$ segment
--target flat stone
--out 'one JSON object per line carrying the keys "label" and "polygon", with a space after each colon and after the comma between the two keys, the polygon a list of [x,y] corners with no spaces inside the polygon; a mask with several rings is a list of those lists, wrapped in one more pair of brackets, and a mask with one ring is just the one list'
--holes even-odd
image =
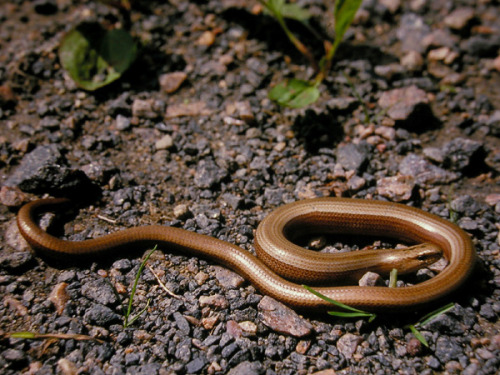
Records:
{"label": "flat stone", "polygon": [[280,333],[290,335],[296,337],[303,337],[309,335],[312,331],[313,327],[309,322],[302,318],[294,311],[288,307],[268,296],[264,296],[258,305],[259,312],[258,315],[259,319],[267,326],[273,330]]}
{"label": "flat stone", "polygon": [[172,118],[180,117],[184,117],[203,116],[209,115],[213,112],[209,109],[208,109],[205,102],[197,101],[199,102],[183,103],[168,105],[165,116],[167,119]]}
{"label": "flat stone", "polygon": [[179,89],[182,84],[187,78],[187,74],[183,72],[172,72],[170,73],[164,74],[159,77],[159,82],[161,89],[165,92],[169,94],[173,93]]}
{"label": "flat stone", "polygon": [[473,8],[465,7],[461,7],[456,9],[444,18],[444,24],[451,29],[456,30],[461,30],[468,25],[471,20],[475,17],[475,12]]}
{"label": "flat stone", "polygon": [[413,85],[408,87],[394,89],[383,93],[378,101],[380,107],[387,110],[387,115],[394,120],[398,121],[402,121],[406,120],[416,111],[417,107],[422,106],[428,107],[428,100],[427,95],[424,91]]}
{"label": "flat stone", "polygon": [[388,198],[392,201],[399,202],[405,201],[410,199],[416,186],[415,179],[411,176],[397,175],[399,176],[385,177],[377,180],[377,194]]}

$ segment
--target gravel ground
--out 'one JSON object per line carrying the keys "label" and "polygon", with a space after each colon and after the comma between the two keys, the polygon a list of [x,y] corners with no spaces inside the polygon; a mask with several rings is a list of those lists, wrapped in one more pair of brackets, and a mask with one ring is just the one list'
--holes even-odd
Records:
{"label": "gravel ground", "polygon": [[[395,0],[365,1],[336,57],[330,75],[321,86],[321,99],[308,109],[281,109],[267,99],[268,88],[287,77],[311,77],[312,73],[273,20],[258,12],[256,2],[237,0],[142,2],[131,12],[131,31],[142,46],[137,62],[121,80],[93,94],[77,88],[60,66],[56,51],[63,34],[85,19],[111,24],[120,21],[120,15],[99,2],[61,0],[13,1],[0,5],[0,161],[2,187],[0,194],[1,251],[0,256],[0,365],[3,374],[197,374],[493,374],[500,373],[500,246],[498,237],[500,208],[500,8],[496,0],[466,1]],[[94,238],[119,229],[153,223],[180,227],[229,241],[253,252],[253,232],[266,214],[284,203],[319,196],[339,196],[396,201],[417,207],[455,221],[472,236],[480,259],[476,272],[458,294],[449,299],[455,306],[420,329],[430,345],[425,348],[406,327],[430,311],[391,315],[381,313],[376,320],[343,320],[306,311],[299,314],[261,294],[236,274],[206,260],[160,252],[154,253],[141,277],[134,300],[134,311],[150,306],[129,328],[122,328],[123,313],[145,249],[78,264],[33,255],[16,230],[15,215],[22,203],[47,195],[78,197],[78,209],[68,218],[45,214],[40,224],[73,241]],[[331,38],[333,29],[326,0],[297,0],[314,14],[313,24]],[[377,239],[333,238],[325,251],[335,252],[382,244]],[[7,336],[16,330],[51,335],[86,335],[25,340]],[[399,282],[413,282],[430,277],[439,269],[431,267]],[[307,41],[311,36],[299,25],[291,25]],[[322,45],[309,43],[320,54]]]}

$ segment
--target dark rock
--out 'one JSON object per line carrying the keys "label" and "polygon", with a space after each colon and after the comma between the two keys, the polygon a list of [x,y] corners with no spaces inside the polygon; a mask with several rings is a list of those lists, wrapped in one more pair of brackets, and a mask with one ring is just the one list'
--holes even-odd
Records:
{"label": "dark rock", "polygon": [[239,209],[243,202],[243,198],[239,196],[230,193],[226,193],[222,195],[222,200],[231,206],[232,209],[234,210]]}
{"label": "dark rock", "polygon": [[486,303],[482,305],[481,306],[479,314],[483,317],[489,320],[494,320],[497,316],[497,315],[493,309],[493,307],[491,304],[487,303]]}
{"label": "dark rock", "polygon": [[182,333],[186,335],[186,336],[190,334],[191,330],[190,326],[188,322],[184,316],[180,313],[176,311],[173,315],[175,321],[177,326]]}
{"label": "dark rock", "polygon": [[453,199],[450,203],[450,210],[454,211],[469,217],[473,216],[481,210],[481,206],[479,204],[475,199],[468,195],[463,195]]}
{"label": "dark rock", "polygon": [[481,142],[463,138],[456,138],[445,144],[443,148],[443,154],[445,158],[444,165],[448,168],[454,171],[462,171],[469,166],[479,170],[480,163],[484,163],[484,159],[480,160],[481,156],[484,155]]}
{"label": "dark rock", "polygon": [[99,304],[95,304],[89,309],[85,313],[83,318],[86,322],[100,326],[108,326],[113,323],[120,321],[120,316],[113,311],[109,308],[103,305]]}
{"label": "dark rock", "polygon": [[27,251],[21,252],[15,252],[9,253],[2,251],[0,255],[0,268],[3,269],[13,271],[17,271],[23,269],[31,265],[34,259],[32,253]]}
{"label": "dark rock", "polygon": [[197,187],[204,189],[211,189],[220,184],[221,180],[227,176],[227,171],[224,170],[218,167],[215,162],[211,159],[204,159],[199,162],[195,172],[194,181]]}
{"label": "dark rock", "polygon": [[175,349],[175,357],[180,360],[184,362],[188,362],[191,358],[191,349],[192,345],[191,340],[190,338],[186,338],[177,344],[177,345]]}
{"label": "dark rock", "polygon": [[190,362],[186,364],[186,369],[187,373],[195,374],[200,372],[205,366],[207,364],[207,360],[203,357],[202,358],[201,356],[196,358]]}
{"label": "dark rock", "polygon": [[81,291],[82,295],[102,305],[113,305],[117,303],[117,299],[116,292],[113,288],[109,281],[104,278],[100,278],[95,280],[88,282],[82,285]]}
{"label": "dark rock", "polygon": [[442,364],[445,364],[451,360],[457,360],[462,355],[463,351],[462,346],[458,343],[456,339],[445,336],[439,336],[436,342],[436,347],[435,352],[436,356]]}
{"label": "dark rock", "polygon": [[366,165],[370,156],[371,152],[371,147],[366,143],[352,144],[354,143],[347,143],[349,144],[342,145],[337,148],[337,162],[346,170],[354,170],[358,172],[362,170]]}
{"label": "dark rock", "polygon": [[7,349],[1,353],[1,356],[9,363],[8,366],[13,368],[17,368],[20,366],[24,365],[27,360],[26,354],[22,351],[17,349],[13,349],[9,348],[11,349]]}
{"label": "dark rock", "polygon": [[264,374],[265,370],[260,362],[254,362],[244,361],[239,364],[228,372],[228,375],[259,375]]}
{"label": "dark rock", "polygon": [[460,48],[467,54],[476,58],[495,57],[500,46],[500,34],[494,33],[490,35],[486,35],[482,34],[473,36],[468,39],[464,41],[460,44]]}
{"label": "dark rock", "polygon": [[46,146],[39,146],[31,152],[24,156],[20,164],[7,180],[4,185],[11,186],[17,186],[23,191],[35,193],[45,193],[49,192],[57,195],[66,194],[75,194],[79,191],[84,191],[87,197],[95,192],[95,188],[85,174],[81,171],[77,170],[73,170],[66,166],[66,160],[62,155],[57,145],[51,144]]}
{"label": "dark rock", "polygon": [[234,342],[224,347],[221,352],[222,357],[228,359],[226,358],[230,358],[239,348],[239,346],[235,343]]}

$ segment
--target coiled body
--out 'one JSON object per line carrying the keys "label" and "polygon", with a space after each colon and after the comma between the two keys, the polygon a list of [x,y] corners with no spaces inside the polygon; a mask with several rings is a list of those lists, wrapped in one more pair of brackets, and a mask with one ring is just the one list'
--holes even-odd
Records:
{"label": "coiled body", "polygon": [[308,292],[301,285],[286,280],[277,273],[296,281],[306,283],[310,281],[308,274],[313,273],[312,281],[324,282],[330,278],[341,277],[368,269],[372,263],[377,263],[381,256],[375,252],[358,252],[337,254],[325,254],[308,251],[290,242],[290,238],[306,233],[336,233],[390,237],[405,241],[417,243],[426,242],[435,245],[422,248],[420,252],[418,247],[409,256],[404,252],[386,255],[389,266],[399,268],[409,261],[433,257],[439,247],[450,264],[436,277],[416,285],[400,288],[347,286],[321,287],[314,288],[332,299],[352,306],[372,311],[379,310],[390,311],[415,308],[433,302],[458,288],[470,274],[475,262],[475,252],[469,236],[454,224],[418,209],[394,203],[340,198],[317,198],[284,205],[267,216],[258,227],[255,237],[255,248],[260,259],[235,245],[207,236],[172,227],[150,226],[131,228],[99,238],[78,242],[65,241],[49,235],[36,225],[34,218],[37,211],[51,209],[69,202],[65,199],[50,199],[34,201],[22,207],[18,214],[18,225],[21,233],[33,247],[52,257],[96,254],[126,246],[132,246],[147,243],[193,255],[211,258],[243,275],[263,293],[271,296],[295,308],[314,309],[332,309],[331,305]]}

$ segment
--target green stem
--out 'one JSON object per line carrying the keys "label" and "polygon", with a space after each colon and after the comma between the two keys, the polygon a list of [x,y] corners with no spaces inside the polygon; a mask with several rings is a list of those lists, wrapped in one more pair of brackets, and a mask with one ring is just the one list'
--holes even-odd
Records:
{"label": "green stem", "polygon": [[257,0],[265,7],[269,10],[278,22],[288,38],[299,52],[305,56],[309,61],[315,72],[317,74],[320,70],[319,66],[310,50],[293,34],[286,24],[285,20],[281,13],[276,11],[273,7],[269,7],[267,3],[263,0]]}

